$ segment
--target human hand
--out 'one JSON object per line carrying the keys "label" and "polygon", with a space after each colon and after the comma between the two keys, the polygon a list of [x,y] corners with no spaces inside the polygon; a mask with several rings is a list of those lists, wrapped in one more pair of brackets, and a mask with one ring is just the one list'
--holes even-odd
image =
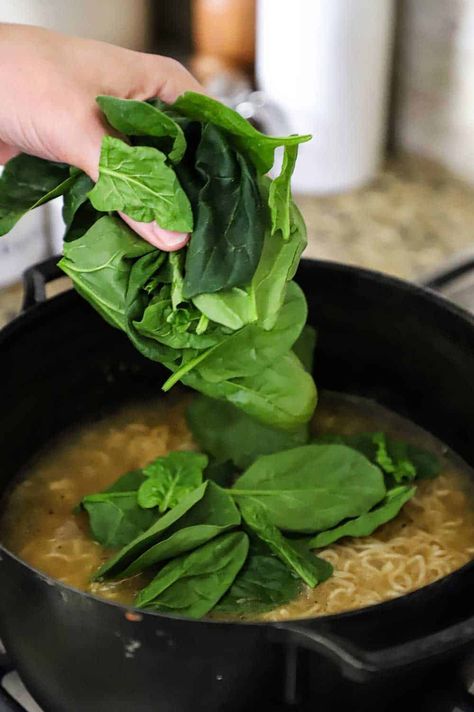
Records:
{"label": "human hand", "polygon": [[[104,135],[114,132],[105,122],[95,102],[96,96],[102,94],[144,100],[155,96],[170,104],[185,90],[202,91],[202,87],[182,65],[171,58],[136,52],[101,42],[71,37],[40,28],[21,25],[0,24],[0,165],[19,152],[25,152],[32,155],[77,166],[87,173],[93,180],[97,180],[101,142]],[[187,242],[189,235],[165,230],[154,222],[142,224],[121,213],[122,218],[140,235],[150,243],[166,251],[178,250]]]}

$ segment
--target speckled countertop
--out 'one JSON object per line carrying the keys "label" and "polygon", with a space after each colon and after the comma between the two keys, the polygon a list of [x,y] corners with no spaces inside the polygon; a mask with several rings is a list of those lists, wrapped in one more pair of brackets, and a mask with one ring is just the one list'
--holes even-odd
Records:
{"label": "speckled countertop", "polygon": [[[371,268],[409,279],[418,279],[444,263],[447,258],[474,246],[474,190],[451,176],[442,169],[424,160],[407,156],[389,161],[373,182],[365,188],[343,195],[323,197],[303,196],[296,197],[308,225],[309,242],[307,256],[340,261]],[[21,300],[21,289],[18,285],[0,291],[0,326],[9,320],[18,312]]]}

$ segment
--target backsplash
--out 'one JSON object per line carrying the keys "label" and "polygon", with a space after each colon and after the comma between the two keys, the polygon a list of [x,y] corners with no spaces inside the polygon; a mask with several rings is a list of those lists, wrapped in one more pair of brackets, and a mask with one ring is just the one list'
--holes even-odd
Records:
{"label": "backsplash", "polygon": [[456,174],[474,184],[474,0],[404,0],[400,3],[399,52],[396,66],[397,82],[395,132],[397,146],[436,160]]}

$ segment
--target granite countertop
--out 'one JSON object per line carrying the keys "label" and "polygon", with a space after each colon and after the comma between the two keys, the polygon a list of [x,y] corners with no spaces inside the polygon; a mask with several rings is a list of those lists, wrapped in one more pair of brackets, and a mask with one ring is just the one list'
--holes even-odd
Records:
{"label": "granite countertop", "polygon": [[[389,160],[374,181],[367,187],[347,194],[327,197],[295,196],[307,223],[309,241],[306,256],[334,260],[375,269],[401,277],[416,280],[445,263],[447,259],[474,246],[474,190],[439,167],[423,159],[406,156]],[[12,318],[18,312],[21,302],[21,286],[14,286],[0,291],[0,326]],[[52,292],[64,287],[64,279],[62,285],[51,288]]]}

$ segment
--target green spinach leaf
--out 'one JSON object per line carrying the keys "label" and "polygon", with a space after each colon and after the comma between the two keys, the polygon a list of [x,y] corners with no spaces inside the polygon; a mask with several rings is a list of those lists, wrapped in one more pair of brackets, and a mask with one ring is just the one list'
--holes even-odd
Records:
{"label": "green spinach leaf", "polygon": [[314,354],[317,336],[316,331],[313,327],[307,324],[304,328],[297,340],[293,346],[293,350],[297,357],[299,358],[305,369],[308,373],[312,373],[313,367]]}
{"label": "green spinach leaf", "polygon": [[234,137],[235,145],[249,156],[260,174],[266,174],[274,164],[274,150],[279,146],[287,146],[296,145],[311,139],[310,135],[279,137],[273,137],[262,134],[257,130],[245,119],[232,109],[205,95],[189,91],[179,97],[171,107],[174,111],[197,121],[208,122],[223,129]]}
{"label": "green spinach leaf", "polygon": [[104,546],[110,548],[122,547],[147,530],[157,517],[157,512],[152,510],[145,510],[138,506],[136,492],[113,491],[89,495],[83,498],[82,506],[88,513],[92,538]]}
{"label": "green spinach leaf", "polygon": [[213,613],[255,615],[269,611],[290,602],[296,598],[302,587],[301,579],[297,576],[275,556],[250,552],[248,558],[228,591],[213,609]]}
{"label": "green spinach leaf", "polygon": [[269,193],[269,205],[271,213],[272,225],[272,234],[280,232],[284,240],[288,240],[290,236],[290,212],[291,190],[291,177],[293,173],[298,153],[298,145],[285,146],[281,175],[271,182]]}
{"label": "green spinach leaf", "polygon": [[70,175],[69,167],[65,164],[52,162],[24,154],[20,154],[8,161],[0,178],[0,236],[9,232],[23,215],[35,208],[65,193],[76,182],[77,174]]}
{"label": "green spinach leaf", "polygon": [[166,155],[154,148],[145,146],[130,146],[116,138],[107,136],[103,138],[99,167],[99,179],[88,195],[93,207],[99,211],[122,211],[132,218],[140,221],[149,222],[155,220],[161,227],[178,232],[191,232],[193,225],[191,208],[188,198],[180,185],[173,169],[166,164]]}
{"label": "green spinach leaf", "polygon": [[254,167],[248,159],[233,150],[221,132],[211,124],[206,124],[196,154],[196,167],[202,178],[204,184],[200,192],[193,235],[187,250],[184,289],[185,297],[191,298],[197,295],[245,285],[251,280],[261,255],[265,230],[266,208],[259,191]]}
{"label": "green spinach leaf", "polygon": [[163,457],[159,457],[142,469],[145,478],[138,490],[138,504],[142,507],[147,509],[158,507],[161,514],[176,505],[184,495],[192,491],[202,484],[203,478],[203,472],[209,462],[207,456],[200,453],[183,451],[174,451]]}
{"label": "green spinach leaf", "polygon": [[308,437],[308,427],[304,424],[294,431],[283,431],[261,423],[229,403],[202,396],[195,396],[187,410],[187,420],[194,437],[202,449],[211,454],[219,462],[232,461],[237,468],[243,469],[251,465],[257,457],[306,444]]}
{"label": "green spinach leaf", "polygon": [[265,506],[257,499],[250,497],[239,497],[238,502],[244,522],[256,536],[260,538],[280,560],[284,563],[310,587],[314,587],[331,576],[333,572],[331,564],[317,557],[302,547],[298,548],[285,538],[276,526],[271,522]]}
{"label": "green spinach leaf", "polygon": [[97,102],[110,125],[127,136],[140,136],[169,137],[173,138],[172,149],[169,154],[170,161],[179,162],[185,153],[186,147],[186,141],[182,130],[178,123],[166,113],[149,103],[130,99],[123,99],[111,96],[98,96]]}
{"label": "green spinach leaf", "polygon": [[349,517],[356,517],[366,512],[386,496],[382,472],[358,452],[342,445],[307,445],[271,455],[262,456],[239,477],[230,491],[236,496],[250,496],[258,498],[266,509],[272,523],[283,530],[306,533],[312,533],[330,528]]}
{"label": "green spinach leaf", "polygon": [[141,608],[147,608],[194,618],[200,618],[209,612],[230,587],[245,561],[248,551],[248,537],[241,531],[224,535],[185,555],[171,561],[164,566],[150,584],[137,595],[136,605]]}
{"label": "green spinach leaf", "polygon": [[378,527],[396,517],[405,503],[415,495],[416,488],[411,486],[400,486],[387,491],[385,498],[374,509],[361,515],[355,519],[350,520],[333,529],[321,532],[312,538],[307,544],[312,548],[322,548],[328,546],[333,543],[346,536],[362,537],[371,535]]}

